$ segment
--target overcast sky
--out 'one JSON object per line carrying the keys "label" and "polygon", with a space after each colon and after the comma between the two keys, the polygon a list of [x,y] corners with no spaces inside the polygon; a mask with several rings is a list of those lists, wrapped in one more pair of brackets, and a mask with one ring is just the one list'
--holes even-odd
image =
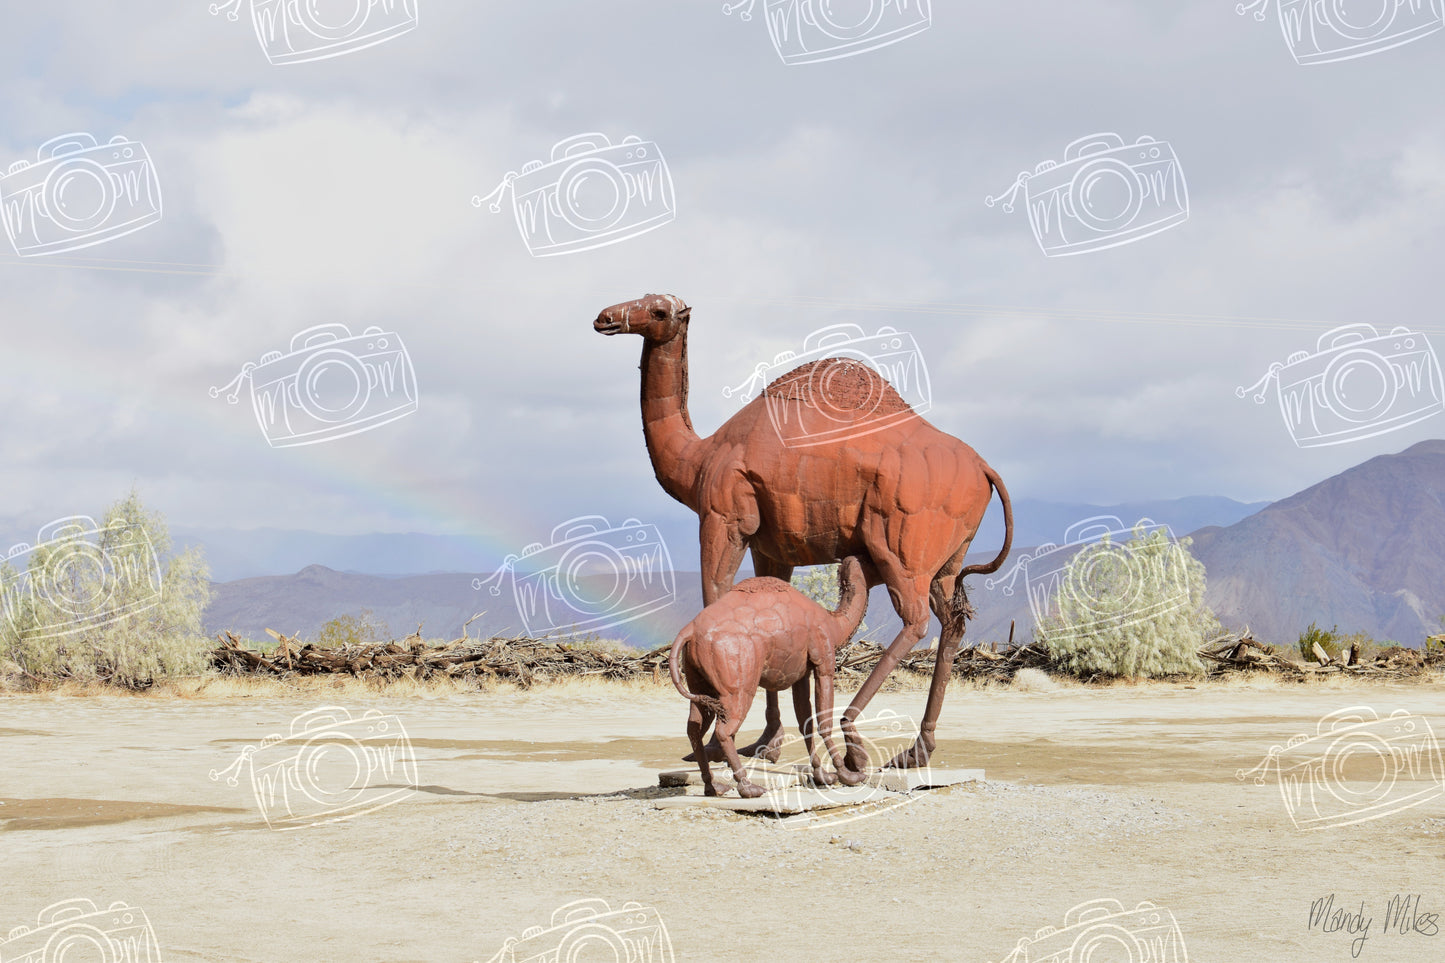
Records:
{"label": "overcast sky", "polygon": [[[137,141],[151,160],[162,203],[156,223],[80,250],[40,255],[0,242],[6,348],[0,464],[10,516],[36,521],[98,511],[132,484],[175,525],[485,534],[502,552],[544,539],[555,523],[583,514],[664,522],[688,516],[656,484],[641,440],[636,337],[603,338],[590,328],[600,308],[650,292],[674,293],[691,304],[691,418],[706,435],[740,407],[722,391],[824,325],[891,326],[913,337],[931,380],[930,421],[973,445],[1019,497],[1097,503],[1215,493],[1247,501],[1282,497],[1364,460],[1445,433],[1445,415],[1345,445],[1300,446],[1286,425],[1272,389],[1264,405],[1234,393],[1339,325],[1404,326],[1445,346],[1438,305],[1445,245],[1445,135],[1439,98],[1445,31],[1337,62],[1298,64],[1271,6],[1260,22],[1225,0],[933,4],[931,24],[894,44],[814,63],[784,63],[759,4],[747,22],[715,0],[420,1],[415,27],[369,47],[289,64],[322,42],[293,24],[290,48],[260,42],[246,1],[234,21],[189,2],[55,0],[6,10],[11,52],[0,107],[0,155],[34,164],[0,182],[11,210],[46,141],[76,131]],[[237,405],[208,393],[312,325],[380,326],[411,358],[417,410],[354,436],[303,446],[273,446],[257,423],[244,382]],[[470,202],[566,138],[589,133],[640,138],[672,178],[675,217],[654,230],[583,251],[539,258],[528,250],[505,193],[499,215]],[[1021,203],[1010,213],[984,202],[1075,142],[1098,133],[1154,138],[1188,200],[1121,149],[1081,204],[1108,216],[1121,166],[1168,190],[1143,200],[1132,227],[1173,216],[1176,222],[1149,237],[1069,256],[1044,252]],[[1376,420],[1426,406],[1409,385]],[[1346,41],[1317,23],[1316,44],[1329,52]],[[365,29],[406,18],[381,4]],[[328,0],[318,9],[339,19],[353,0]],[[856,21],[858,8],[837,0],[832,16]],[[803,41],[823,49],[821,28],[804,27]],[[114,150],[85,155],[114,168]],[[84,175],[68,188],[84,207]],[[895,26],[919,15],[890,9]]]}

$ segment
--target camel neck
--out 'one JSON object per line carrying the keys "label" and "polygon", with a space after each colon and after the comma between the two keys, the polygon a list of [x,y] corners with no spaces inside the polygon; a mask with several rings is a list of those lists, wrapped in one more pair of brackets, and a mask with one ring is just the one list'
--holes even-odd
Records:
{"label": "camel neck", "polygon": [[860,580],[856,582],[845,577],[844,566],[840,566],[838,574],[839,583],[839,598],[838,603],[832,614],[842,630],[838,638],[846,640],[856,633],[866,611],[868,601],[867,584]]}
{"label": "camel neck", "polygon": [[699,438],[692,426],[687,409],[688,384],[687,337],[685,328],[672,339],[661,343],[644,339],[641,367],[641,404],[645,441],[658,481],[670,496],[693,508],[692,490],[697,473],[690,461]]}

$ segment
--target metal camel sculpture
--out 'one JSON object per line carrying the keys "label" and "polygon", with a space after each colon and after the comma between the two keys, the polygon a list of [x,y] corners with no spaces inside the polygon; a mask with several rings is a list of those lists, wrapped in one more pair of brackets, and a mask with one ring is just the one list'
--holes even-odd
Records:
{"label": "metal camel sculpture", "polygon": [[[751,550],[756,575],[789,580],[794,567],[832,563],[850,555],[859,557],[869,587],[884,583],[903,626],[842,716],[847,766],[856,773],[867,764],[853,724],[897,663],[927,632],[930,606],[943,625],[920,733],[912,745],[887,764],[908,769],[926,764],[935,744],[935,729],[968,610],[963,576],[1000,570],[1014,537],[1010,499],[1001,478],[967,445],[917,416],[877,372],[858,362],[830,358],[806,364],[777,379],[711,436],[699,437],[688,416],[687,334],[691,308],[674,295],[650,295],[603,309],[592,326],[604,335],[630,333],[642,336],[641,402],[644,437],[656,476],[665,491],[699,515],[703,600],[710,606],[731,588],[745,552]],[[996,559],[981,566],[962,563],[995,490],[1006,513],[1004,544]],[[784,417],[807,437],[810,425],[843,440],[813,445],[788,444],[774,425]],[[782,736],[777,694],[769,692],[764,736],[742,751],[755,753]],[[853,422],[856,433],[837,431]]]}

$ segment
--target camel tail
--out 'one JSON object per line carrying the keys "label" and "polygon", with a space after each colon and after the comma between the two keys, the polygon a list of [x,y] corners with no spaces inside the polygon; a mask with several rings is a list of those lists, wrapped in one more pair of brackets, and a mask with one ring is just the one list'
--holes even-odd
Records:
{"label": "camel tail", "polygon": [[669,664],[671,679],[678,692],[690,701],[713,713],[720,723],[726,721],[727,715],[723,705],[717,700],[709,696],[694,694],[688,691],[683,683],[681,666],[683,646],[692,639],[692,627],[688,626],[681,631],[673,643],[669,658]]}
{"label": "camel tail", "polygon": [[[1011,549],[1014,528],[1010,496],[1000,476],[989,466],[985,463],[983,467],[984,472],[993,489],[998,493],[1004,510],[1005,520],[1005,536],[1002,548],[996,558],[990,563],[970,565],[963,568],[959,574],[958,589],[955,595],[955,601],[962,590],[962,578],[970,574],[986,574],[996,572],[1001,568]],[[966,598],[962,601],[967,604]]]}

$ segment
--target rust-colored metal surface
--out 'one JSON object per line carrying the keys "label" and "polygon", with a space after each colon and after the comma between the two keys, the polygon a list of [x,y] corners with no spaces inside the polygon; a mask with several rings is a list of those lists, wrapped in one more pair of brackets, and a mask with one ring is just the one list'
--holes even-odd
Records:
{"label": "rust-colored metal surface", "polygon": [[[828,392],[802,392],[803,368],[778,379],[709,437],[698,436],[688,414],[687,334],[691,308],[673,295],[649,295],[603,309],[593,327],[605,335],[629,333],[643,337],[641,401],[644,436],[655,474],[665,491],[699,515],[704,601],[711,605],[730,589],[745,552],[751,550],[755,573],[788,581],[795,566],[832,563],[850,555],[858,556],[868,585],[885,584],[903,626],[842,717],[848,767],[858,773],[866,763],[853,724],[900,659],[924,637],[932,607],[943,627],[923,720],[914,746],[895,757],[889,765],[912,768],[927,763],[953,659],[963,634],[967,606],[963,576],[998,571],[1007,556],[1013,536],[1011,505],[1001,478],[967,445],[917,416],[897,418],[896,406],[907,406],[888,383],[865,364],[825,359]],[[994,490],[1005,509],[1005,539],[997,558],[983,566],[962,564]],[[811,445],[788,444],[774,424],[780,418],[827,420],[832,441]],[[770,692],[764,736],[743,752],[755,752],[782,737],[776,695]],[[892,405],[895,415],[878,421],[879,404]]]}
{"label": "rust-colored metal surface", "polygon": [[737,782],[740,797],[758,797],[765,791],[748,779],[733,740],[760,686],[771,694],[791,688],[795,712],[808,752],[816,785],[830,785],[838,778],[824,767],[813,740],[815,721],[809,697],[809,679],[814,682],[817,706],[816,727],[832,763],[845,782],[856,784],[857,774],[848,771],[832,740],[833,693],[836,650],[852,636],[862,619],[867,603],[867,587],[859,560],[849,556],[841,565],[839,604],[832,613],[782,580],[770,577],[747,578],[707,607],[678,634],[671,651],[670,668],[673,684],[691,703],[687,728],[707,796],[718,795],[702,738],[716,719],[715,735]]}

